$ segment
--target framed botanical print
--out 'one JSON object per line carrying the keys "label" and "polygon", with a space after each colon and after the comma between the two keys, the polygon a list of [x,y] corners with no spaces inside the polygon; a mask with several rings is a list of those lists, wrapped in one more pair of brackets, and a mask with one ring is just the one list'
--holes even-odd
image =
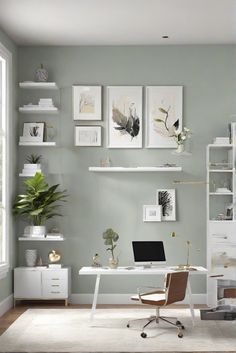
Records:
{"label": "framed botanical print", "polygon": [[43,122],[36,123],[38,122],[34,123],[24,123],[23,128],[23,138],[24,142],[43,142],[44,140],[45,127],[45,123]]}
{"label": "framed botanical print", "polygon": [[111,86],[107,88],[108,112],[108,148],[142,148],[142,86]]}
{"label": "framed botanical print", "polygon": [[73,95],[73,120],[85,120],[89,121],[97,120],[101,120],[101,93],[102,89],[101,86],[88,86],[72,85]]}
{"label": "framed botanical print", "polygon": [[79,146],[83,147],[88,146],[101,146],[101,126],[75,126],[75,146]]}
{"label": "framed botanical print", "polygon": [[176,143],[174,138],[175,132],[182,130],[183,102],[183,86],[147,86],[146,89],[146,148],[176,148]]}
{"label": "framed botanical print", "polygon": [[175,221],[176,219],[176,206],[175,193],[175,189],[158,189],[157,192],[157,198],[156,203],[162,207],[162,217],[161,217],[163,221]]}

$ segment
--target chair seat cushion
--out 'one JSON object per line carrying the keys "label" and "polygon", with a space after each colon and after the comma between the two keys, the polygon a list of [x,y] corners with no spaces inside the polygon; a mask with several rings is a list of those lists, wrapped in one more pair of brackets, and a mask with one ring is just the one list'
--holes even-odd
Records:
{"label": "chair seat cushion", "polygon": [[[165,293],[146,293],[141,295],[141,302],[144,304],[155,305],[159,305],[161,306],[165,304],[166,298]],[[135,295],[131,297],[131,300],[139,301],[139,296],[137,295]]]}

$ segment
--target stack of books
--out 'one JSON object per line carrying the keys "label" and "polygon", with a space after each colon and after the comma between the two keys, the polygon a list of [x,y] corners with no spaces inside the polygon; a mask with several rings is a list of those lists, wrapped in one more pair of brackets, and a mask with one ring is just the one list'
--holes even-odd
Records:
{"label": "stack of books", "polygon": [[230,144],[230,138],[228,137],[216,137],[214,140],[214,144]]}
{"label": "stack of books", "polygon": [[64,239],[64,238],[63,234],[59,233],[48,233],[47,235],[46,233],[46,238],[52,240],[60,240]]}
{"label": "stack of books", "polygon": [[39,101],[38,106],[43,109],[52,108],[54,107],[54,104],[52,98],[41,98]]}
{"label": "stack of books", "polygon": [[38,172],[42,173],[41,164],[31,164],[27,163],[29,164],[24,164],[24,167],[21,174],[19,175],[24,176],[34,176],[36,172]]}

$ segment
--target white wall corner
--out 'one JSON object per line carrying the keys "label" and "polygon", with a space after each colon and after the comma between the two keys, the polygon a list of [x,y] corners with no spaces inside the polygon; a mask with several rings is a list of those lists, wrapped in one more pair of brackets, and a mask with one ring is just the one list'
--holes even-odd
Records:
{"label": "white wall corner", "polygon": [[0,303],[0,318],[3,315],[9,310],[13,307],[13,294],[10,295],[2,301]]}
{"label": "white wall corner", "polygon": [[[134,294],[99,294],[97,303],[100,304],[136,304],[138,303],[133,301],[129,298]],[[73,304],[92,304],[93,298],[93,294],[74,294],[76,293],[70,295],[70,303]],[[203,294],[192,294],[192,300],[194,304],[206,304],[207,298],[206,293],[201,293]],[[180,303],[182,304],[188,304],[188,299],[187,296],[185,300]]]}

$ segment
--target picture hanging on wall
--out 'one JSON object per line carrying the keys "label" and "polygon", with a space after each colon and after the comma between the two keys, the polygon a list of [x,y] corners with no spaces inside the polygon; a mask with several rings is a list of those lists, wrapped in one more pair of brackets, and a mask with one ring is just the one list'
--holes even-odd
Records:
{"label": "picture hanging on wall", "polygon": [[157,192],[157,204],[162,206],[162,220],[165,221],[175,221],[176,219],[176,208],[175,193],[175,189],[158,189]]}
{"label": "picture hanging on wall", "polygon": [[44,140],[45,127],[45,123],[43,122],[36,123],[38,122],[34,123],[24,123],[23,128],[23,140],[21,137],[21,141],[28,142],[43,142]]}
{"label": "picture hanging on wall", "polygon": [[79,146],[83,147],[88,146],[101,146],[101,126],[75,126],[75,146]]}
{"label": "picture hanging on wall", "polygon": [[107,88],[108,110],[108,148],[142,148],[142,86],[111,86]]}
{"label": "picture hanging on wall", "polygon": [[144,205],[143,208],[143,222],[160,222],[161,220],[161,212],[162,214],[161,208],[163,208],[159,205]]}
{"label": "picture hanging on wall", "polygon": [[89,120],[91,121],[96,120],[101,120],[101,86],[86,86],[72,85],[73,93],[73,120]]}
{"label": "picture hanging on wall", "polygon": [[176,142],[174,138],[176,132],[182,131],[183,100],[183,86],[146,86],[146,148],[176,148]]}

